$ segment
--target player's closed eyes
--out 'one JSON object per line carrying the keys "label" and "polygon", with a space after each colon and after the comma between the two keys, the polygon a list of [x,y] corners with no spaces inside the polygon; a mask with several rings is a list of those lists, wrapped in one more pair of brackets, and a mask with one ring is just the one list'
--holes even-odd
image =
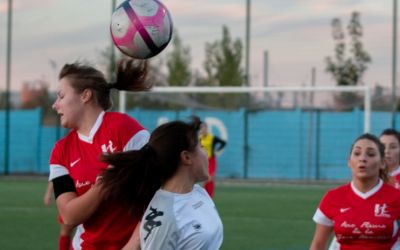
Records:
{"label": "player's closed eyes", "polygon": [[[370,157],[375,157],[377,155],[376,152],[367,152],[367,156]],[[356,156],[361,156],[362,153],[360,152],[354,152],[353,155]]]}

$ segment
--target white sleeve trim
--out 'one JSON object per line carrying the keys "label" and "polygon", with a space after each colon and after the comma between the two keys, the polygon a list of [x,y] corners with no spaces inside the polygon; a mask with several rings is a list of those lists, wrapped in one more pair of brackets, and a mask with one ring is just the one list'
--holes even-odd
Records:
{"label": "white sleeve trim", "polygon": [[137,150],[141,148],[148,142],[150,137],[150,133],[146,130],[142,130],[138,132],[127,142],[127,143],[123,149],[123,151],[133,150]]}
{"label": "white sleeve trim", "polygon": [[56,164],[50,164],[50,168],[49,181],[51,181],[56,178],[61,176],[68,175],[69,173],[69,172],[64,166]]}
{"label": "white sleeve trim", "polygon": [[330,219],[318,208],[313,217],[313,219],[316,223],[331,227],[333,227],[334,224],[332,220]]}

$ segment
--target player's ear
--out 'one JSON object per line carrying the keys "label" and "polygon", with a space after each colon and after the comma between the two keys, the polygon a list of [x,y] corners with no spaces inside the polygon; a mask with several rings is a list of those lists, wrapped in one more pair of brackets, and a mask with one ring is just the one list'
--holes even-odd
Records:
{"label": "player's ear", "polygon": [[189,152],[185,150],[183,151],[182,151],[180,155],[181,161],[182,164],[187,165],[191,164],[192,162],[192,160],[190,152]]}
{"label": "player's ear", "polygon": [[88,89],[86,89],[81,93],[81,97],[84,102],[85,102],[89,101],[92,97],[93,93],[92,90]]}

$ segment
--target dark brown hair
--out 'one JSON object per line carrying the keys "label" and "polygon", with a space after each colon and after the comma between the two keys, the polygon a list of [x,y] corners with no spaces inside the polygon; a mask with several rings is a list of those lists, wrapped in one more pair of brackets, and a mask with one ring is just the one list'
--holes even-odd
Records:
{"label": "dark brown hair", "polygon": [[70,64],[65,64],[61,70],[59,75],[59,79],[66,77],[71,81],[71,85],[77,93],[81,93],[86,89],[92,90],[95,101],[105,110],[111,109],[112,105],[110,94],[110,90],[113,88],[120,90],[135,91],[151,90],[152,84],[146,81],[147,71],[147,62],[144,60],[136,60],[125,58],[119,61],[117,68],[116,79],[117,79],[115,83],[107,83],[107,82],[103,73],[91,66],[78,62]]}
{"label": "dark brown hair", "polygon": [[196,119],[192,119],[190,123],[179,121],[174,121],[166,123],[158,127],[152,132],[148,143],[141,149],[101,156],[101,160],[113,166],[104,172],[103,171],[101,180],[103,184],[105,199],[116,199],[122,202],[126,202],[132,208],[134,216],[140,218],[154,194],[160,187],[176,173],[180,163],[180,156],[182,151],[193,151],[199,142],[198,133],[200,121]]}
{"label": "dark brown hair", "polygon": [[393,136],[396,138],[400,145],[400,135],[398,131],[394,129],[390,128],[383,130],[381,134],[380,133],[380,137],[384,135]]}

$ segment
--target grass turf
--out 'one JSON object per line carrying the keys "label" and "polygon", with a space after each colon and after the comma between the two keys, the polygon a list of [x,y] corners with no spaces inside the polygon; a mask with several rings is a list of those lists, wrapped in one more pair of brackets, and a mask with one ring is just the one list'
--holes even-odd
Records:
{"label": "grass turf", "polygon": [[[226,183],[217,183],[215,202],[224,225],[224,241],[222,246],[223,250],[247,249],[286,250],[308,249],[314,230],[314,224],[311,219],[321,197],[330,186],[325,185],[285,184],[254,184],[246,182],[238,184],[233,182]],[[57,222],[57,213],[55,205],[46,208],[43,204],[43,196],[47,183],[44,178],[10,178],[0,177],[0,245],[2,249],[27,249],[36,250],[57,249],[57,240],[59,228]]]}

